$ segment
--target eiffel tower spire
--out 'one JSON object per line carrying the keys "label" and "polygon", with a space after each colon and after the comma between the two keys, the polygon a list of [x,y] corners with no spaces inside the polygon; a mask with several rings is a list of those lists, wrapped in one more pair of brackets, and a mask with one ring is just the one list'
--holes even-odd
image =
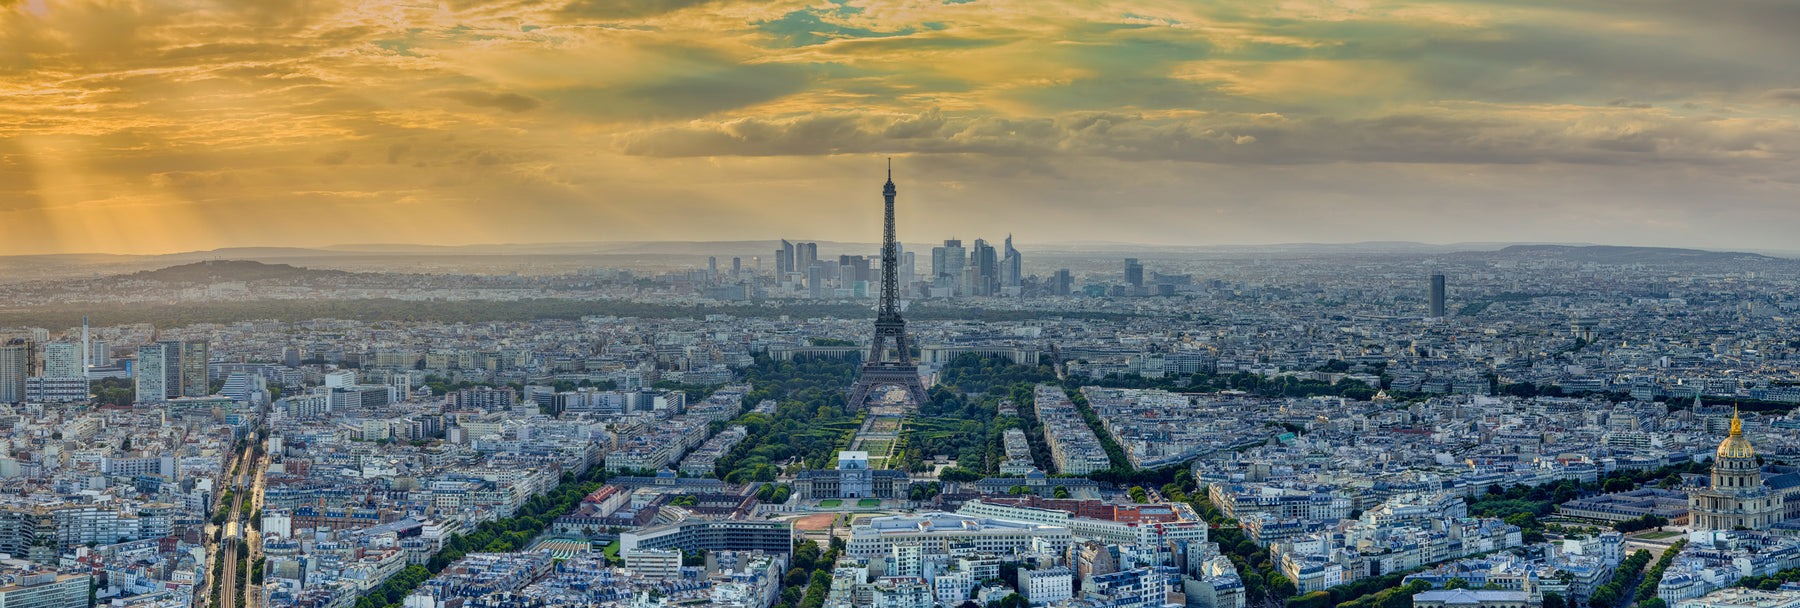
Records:
{"label": "eiffel tower spire", "polygon": [[878,320],[900,320],[898,304],[898,250],[895,231],[895,199],[897,192],[892,179],[892,166],[890,157],[888,163],[888,178],[882,191],[885,203],[884,238],[881,255],[882,273],[881,296]]}

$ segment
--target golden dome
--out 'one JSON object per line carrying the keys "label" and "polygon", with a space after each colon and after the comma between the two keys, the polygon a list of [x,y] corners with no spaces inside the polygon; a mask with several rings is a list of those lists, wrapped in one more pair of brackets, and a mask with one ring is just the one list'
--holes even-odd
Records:
{"label": "golden dome", "polygon": [[1734,409],[1734,415],[1731,421],[1729,437],[1721,443],[1716,453],[1716,458],[1735,458],[1744,459],[1755,458],[1754,449],[1749,441],[1743,437],[1741,424],[1741,420]]}

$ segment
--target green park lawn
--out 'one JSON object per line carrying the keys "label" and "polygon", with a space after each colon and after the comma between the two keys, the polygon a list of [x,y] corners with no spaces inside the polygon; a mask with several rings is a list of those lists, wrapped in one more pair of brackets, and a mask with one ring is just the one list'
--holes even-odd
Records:
{"label": "green park lawn", "polygon": [[838,499],[828,499],[820,501],[819,506],[825,508],[842,507],[842,500]]}
{"label": "green park lawn", "polygon": [[858,503],[858,507],[878,507],[882,502],[878,499],[861,499]]}

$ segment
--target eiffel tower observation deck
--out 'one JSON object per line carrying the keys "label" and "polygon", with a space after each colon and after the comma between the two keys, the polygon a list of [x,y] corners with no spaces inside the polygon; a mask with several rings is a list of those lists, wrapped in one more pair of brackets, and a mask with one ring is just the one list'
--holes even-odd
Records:
{"label": "eiffel tower observation deck", "polygon": [[881,292],[873,339],[859,378],[853,388],[847,406],[854,408],[867,408],[869,398],[896,389],[904,391],[908,407],[913,409],[926,402],[926,391],[911,354],[911,348],[898,302],[898,250],[895,229],[895,199],[897,191],[893,182],[890,158],[887,181],[883,189],[885,204],[884,235],[881,256]]}

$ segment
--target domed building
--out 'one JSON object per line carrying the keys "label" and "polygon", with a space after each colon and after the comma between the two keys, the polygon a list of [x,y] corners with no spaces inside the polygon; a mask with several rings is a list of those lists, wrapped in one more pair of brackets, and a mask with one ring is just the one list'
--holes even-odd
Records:
{"label": "domed building", "polygon": [[1777,492],[1764,482],[1762,467],[1757,464],[1754,446],[1743,436],[1741,419],[1734,413],[1730,423],[1729,436],[1718,446],[1712,468],[1710,487],[1689,493],[1689,525],[1692,530],[1730,530],[1740,528],[1764,530],[1785,518],[1787,492]]}

